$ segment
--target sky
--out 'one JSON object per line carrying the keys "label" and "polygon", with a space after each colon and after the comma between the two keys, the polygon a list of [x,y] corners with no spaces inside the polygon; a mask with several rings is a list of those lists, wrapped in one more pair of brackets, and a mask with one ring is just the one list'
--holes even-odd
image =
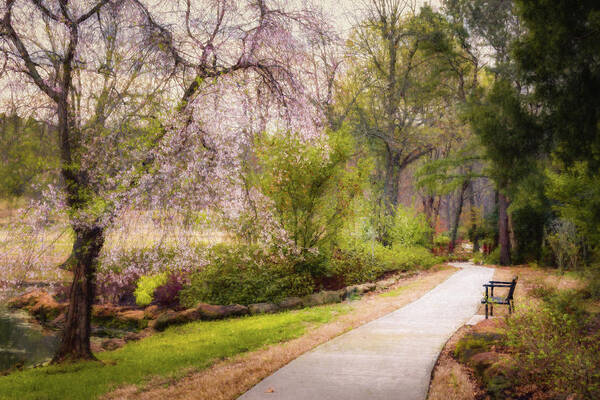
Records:
{"label": "sky", "polygon": [[[325,12],[332,16],[335,21],[336,26],[342,31],[347,31],[352,26],[353,16],[357,14],[363,2],[368,1],[369,0],[319,0],[315,3],[321,4]],[[440,6],[441,0],[406,0],[409,1],[414,1],[417,7],[427,4],[431,5],[434,9],[438,9]]]}

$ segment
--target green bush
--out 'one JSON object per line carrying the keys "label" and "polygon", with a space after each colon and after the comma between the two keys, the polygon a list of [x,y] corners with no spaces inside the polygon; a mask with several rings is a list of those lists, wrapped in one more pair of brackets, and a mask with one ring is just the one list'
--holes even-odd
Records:
{"label": "green bush", "polygon": [[134,295],[136,300],[136,304],[140,306],[144,306],[149,305],[152,301],[154,297],[154,292],[159,286],[164,285],[167,281],[168,276],[167,273],[162,273],[160,274],[147,276],[143,276],[138,280],[136,290],[135,288]]}
{"label": "green bush", "polygon": [[521,383],[528,384],[532,382],[548,391],[563,395],[576,394],[585,399],[600,399],[600,370],[597,365],[600,358],[600,344],[597,331],[592,328],[597,323],[584,312],[581,294],[575,291],[544,293],[544,301],[540,307],[523,307],[509,320],[507,344],[515,355]]}
{"label": "green bush", "polygon": [[393,246],[401,247],[430,246],[431,229],[426,219],[424,214],[415,212],[414,210],[399,205],[396,210],[393,220],[393,224],[390,230],[391,241]]}
{"label": "green bush", "polygon": [[[332,241],[343,224],[345,219],[352,210],[353,199],[362,191],[369,173],[368,162],[363,160],[353,165],[348,164],[354,150],[354,143],[351,135],[343,131],[329,132],[328,137],[316,143],[307,143],[300,137],[294,134],[278,135],[265,134],[258,137],[256,143],[256,154],[259,172],[248,174],[253,185],[272,201],[272,212],[277,221],[285,230],[296,247],[302,250],[316,249],[330,251]],[[254,226],[260,226],[260,222],[254,221]]]}
{"label": "green bush", "polygon": [[491,253],[484,257],[484,263],[486,264],[495,265],[499,265],[500,263],[500,247],[496,247]]}
{"label": "green bush", "polygon": [[450,237],[445,233],[437,235],[433,238],[433,243],[434,247],[441,248],[448,248],[448,247],[450,243]]}
{"label": "green bush", "polygon": [[356,242],[349,248],[335,252],[331,260],[330,274],[341,277],[346,285],[375,280],[387,272],[408,271],[418,268],[428,268],[441,262],[440,258],[435,256],[427,249],[423,247],[387,247],[377,242]]}
{"label": "green bush", "polygon": [[183,305],[190,307],[200,302],[225,305],[232,304],[246,304],[277,301],[287,296],[300,296],[312,293],[314,289],[314,281],[310,273],[306,271],[299,271],[297,267],[300,263],[292,258],[269,253],[268,251],[257,246],[243,245],[236,246],[224,245],[218,245],[213,248],[209,255],[209,264],[199,272],[192,275],[191,284],[180,292],[180,300]]}

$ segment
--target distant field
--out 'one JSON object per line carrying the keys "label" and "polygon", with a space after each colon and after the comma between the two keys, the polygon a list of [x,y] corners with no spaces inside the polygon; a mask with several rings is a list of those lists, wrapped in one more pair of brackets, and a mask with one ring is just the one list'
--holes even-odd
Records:
{"label": "distant field", "polygon": [[[42,281],[51,282],[69,280],[69,273],[57,268],[65,262],[70,254],[74,238],[72,230],[65,219],[36,226],[29,221],[25,222],[19,211],[15,207],[15,203],[0,202],[0,274],[0,288],[20,282]],[[232,240],[227,234],[211,226],[207,219],[191,223],[184,221],[182,216],[171,214],[167,211],[146,211],[132,210],[117,218],[113,227],[107,231],[104,252],[117,253],[160,246],[167,247],[194,247],[224,242]],[[23,206],[23,202],[17,202],[18,206]]]}

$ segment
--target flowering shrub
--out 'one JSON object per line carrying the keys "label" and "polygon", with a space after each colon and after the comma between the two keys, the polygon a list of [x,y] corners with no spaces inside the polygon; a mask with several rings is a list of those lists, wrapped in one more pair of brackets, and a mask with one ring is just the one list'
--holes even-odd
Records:
{"label": "flowering shrub", "polygon": [[132,304],[136,301],[134,294],[139,279],[144,276],[151,276],[165,273],[165,281],[159,284],[166,284],[166,276],[173,274],[187,275],[205,265],[205,246],[166,246],[158,244],[154,247],[129,249],[115,248],[109,254],[103,253],[97,277],[97,297],[102,302],[110,302],[118,304]]}

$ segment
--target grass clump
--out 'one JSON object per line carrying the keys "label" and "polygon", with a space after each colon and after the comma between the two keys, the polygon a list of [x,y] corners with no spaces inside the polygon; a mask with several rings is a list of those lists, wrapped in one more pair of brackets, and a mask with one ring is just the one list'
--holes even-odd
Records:
{"label": "grass clump", "polygon": [[216,361],[268,345],[289,340],[301,336],[309,325],[327,323],[339,315],[349,311],[350,306],[337,304],[328,306],[316,307],[293,312],[256,316],[213,322],[197,322],[170,328],[165,331],[138,342],[130,342],[124,347],[115,351],[99,353],[98,357],[102,362],[80,362],[72,364],[39,368],[17,372],[0,378],[0,399],[54,399],[77,400],[94,399],[120,386],[128,384],[137,384],[142,385],[154,377],[177,378],[188,372],[206,368]]}

